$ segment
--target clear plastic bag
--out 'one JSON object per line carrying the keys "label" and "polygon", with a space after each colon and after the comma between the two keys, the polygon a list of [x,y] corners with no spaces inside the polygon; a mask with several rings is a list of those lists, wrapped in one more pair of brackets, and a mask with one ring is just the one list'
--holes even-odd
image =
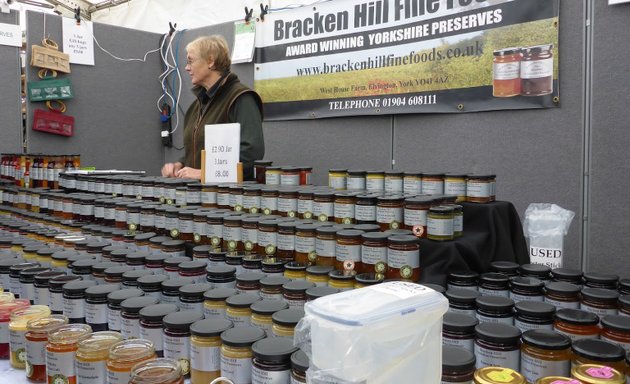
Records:
{"label": "clear plastic bag", "polygon": [[543,264],[553,268],[558,268],[563,266],[563,245],[564,237],[568,232],[571,222],[575,215],[573,211],[567,210],[555,204],[543,203],[534,203],[529,205],[525,213],[525,217],[523,227],[524,231],[524,235],[528,238],[530,261],[536,264]]}

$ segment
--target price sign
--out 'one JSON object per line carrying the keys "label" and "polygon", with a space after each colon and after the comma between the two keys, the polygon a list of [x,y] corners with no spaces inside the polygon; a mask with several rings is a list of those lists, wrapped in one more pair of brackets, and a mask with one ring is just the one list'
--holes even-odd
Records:
{"label": "price sign", "polygon": [[211,183],[224,182],[233,183],[237,182],[237,165],[239,161],[240,151],[240,124],[235,123],[233,124],[218,124],[205,126],[205,149],[206,153],[205,164],[205,183]]}

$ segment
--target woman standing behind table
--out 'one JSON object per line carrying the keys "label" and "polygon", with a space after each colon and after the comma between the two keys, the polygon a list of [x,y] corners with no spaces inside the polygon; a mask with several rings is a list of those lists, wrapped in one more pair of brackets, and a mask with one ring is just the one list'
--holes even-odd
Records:
{"label": "woman standing behind table", "polygon": [[243,180],[253,180],[253,161],[264,157],[264,141],[262,127],[262,102],[258,94],[241,83],[236,75],[230,72],[231,61],[226,40],[222,36],[214,35],[197,38],[186,46],[187,57],[186,68],[194,87],[192,90],[197,98],[187,110],[184,121],[184,140],[185,154],[178,162],[165,164],[162,168],[162,176],[201,179],[201,151],[204,146],[204,126],[208,124],[239,123],[241,127],[240,148],[240,160],[243,164]]}

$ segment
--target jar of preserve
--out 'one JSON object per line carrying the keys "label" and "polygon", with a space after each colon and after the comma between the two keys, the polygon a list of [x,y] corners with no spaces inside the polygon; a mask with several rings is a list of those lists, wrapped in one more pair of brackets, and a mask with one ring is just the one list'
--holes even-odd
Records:
{"label": "jar of preserve", "polygon": [[47,383],[53,383],[58,382],[73,383],[77,383],[77,372],[75,364],[75,360],[79,342],[88,338],[92,332],[90,326],[83,324],[70,324],[60,326],[48,334],[48,342],[46,345],[46,365]]}
{"label": "jar of preserve", "polygon": [[488,367],[498,367],[509,368],[518,371],[520,364],[520,341],[521,333],[519,329],[511,325],[498,323],[481,323],[475,327],[477,337],[474,348],[477,359],[476,364],[477,369]]}
{"label": "jar of preserve", "polygon": [[619,280],[619,290],[621,295],[629,295],[630,293],[630,278],[624,278]]}
{"label": "jar of preserve", "polygon": [[444,346],[442,349],[442,372],[441,383],[471,383],[475,372],[476,358],[472,351],[466,349],[449,346]]}
{"label": "jar of preserve", "polygon": [[290,308],[303,308],[306,301],[306,290],[315,286],[315,284],[311,282],[305,281],[292,281],[284,284],[282,288],[283,288],[283,295],[284,301],[288,304]]}
{"label": "jar of preserve", "polygon": [[161,249],[162,253],[172,258],[175,257],[186,257],[185,246],[185,242],[182,240],[170,240],[164,241],[161,245]]}
{"label": "jar of preserve", "polygon": [[124,265],[110,267],[105,270],[105,276],[104,283],[122,283],[122,278],[123,274],[129,271],[134,271],[134,268]]}
{"label": "jar of preserve", "polygon": [[315,191],[313,194],[313,219],[317,220],[321,222],[334,221],[334,193],[326,191]]}
{"label": "jar of preserve", "polygon": [[63,291],[62,287],[68,282],[77,281],[81,280],[81,276],[69,275],[67,276],[61,276],[55,277],[49,280],[50,307],[52,314],[63,314],[64,307],[63,300]]}
{"label": "jar of preserve", "polygon": [[151,360],[147,360],[137,364],[131,369],[129,384],[183,384],[184,380],[181,363],[173,359],[161,358]]}
{"label": "jar of preserve", "polygon": [[346,190],[366,190],[366,171],[360,170],[348,170],[346,177]]}
{"label": "jar of preserve", "polygon": [[334,194],[334,200],[333,211],[334,221],[339,224],[351,224],[355,222],[355,209],[357,192],[341,192]]}
{"label": "jar of preserve", "polygon": [[573,354],[571,365],[573,369],[577,366],[585,364],[594,364],[605,365],[621,371],[625,370],[625,359],[626,353],[624,349],[618,345],[604,340],[592,339],[581,339],[573,342],[571,346]]}
{"label": "jar of preserve", "polygon": [[473,271],[457,271],[449,273],[447,277],[447,289],[466,289],[476,291],[478,291],[478,284],[479,274]]}
{"label": "jar of preserve", "polygon": [[327,286],[317,286],[307,289],[306,292],[307,301],[312,301],[318,298],[337,293],[341,291],[338,289]]}
{"label": "jar of preserve", "polygon": [[242,216],[226,216],[223,220],[223,240],[222,249],[226,250],[228,253],[241,252],[243,251],[243,247],[241,235]]}
{"label": "jar of preserve", "polygon": [[401,195],[389,195],[387,196],[381,196],[377,198],[376,213],[376,222],[381,227],[381,231],[385,231],[389,229],[395,229],[402,228],[403,224],[404,206],[404,197]]}
{"label": "jar of preserve", "polygon": [[182,374],[186,376],[190,374],[190,326],[195,322],[203,319],[202,313],[194,311],[182,311],[171,313],[165,316],[162,321],[164,326],[163,333],[164,357],[173,359],[179,362],[182,369]]}
{"label": "jar of preserve", "polygon": [[209,253],[208,260],[208,266],[211,267],[224,266],[226,260],[226,256],[227,256],[226,252],[223,252],[215,250],[211,250]]}
{"label": "jar of preserve", "polygon": [[63,314],[68,317],[70,323],[85,323],[85,292],[87,288],[96,285],[96,282],[87,280],[85,281],[80,281],[70,282],[64,285],[63,286]]}
{"label": "jar of preserve", "polygon": [[281,276],[268,276],[260,279],[260,291],[259,293],[262,299],[267,300],[283,301],[282,288],[283,285],[291,280],[285,277]]}
{"label": "jar of preserve", "polygon": [[[336,269],[345,270],[362,270],[361,259],[361,242],[362,244],[361,236],[364,232],[357,230],[340,230],[336,234],[335,256],[336,254],[335,267]],[[318,259],[318,265],[320,264]]]}
{"label": "jar of preserve", "polygon": [[153,271],[145,269],[134,269],[136,270],[131,270],[123,273],[122,278],[122,287],[138,287],[138,279],[144,276],[153,275]]}
{"label": "jar of preserve", "polygon": [[255,160],[254,163],[254,178],[258,184],[264,184],[266,183],[265,176],[266,167],[270,166],[272,165],[272,161],[262,160]]}
{"label": "jar of preserve", "polygon": [[579,309],[580,305],[580,287],[574,284],[561,281],[555,281],[546,283],[544,290],[545,294],[544,301],[555,306],[557,309],[566,308]]}
{"label": "jar of preserve", "polygon": [[553,78],[554,66],[553,61],[552,44],[539,45],[528,47],[521,49],[522,56],[520,64],[521,92],[520,94],[524,96],[541,96],[553,93]]}
{"label": "jar of preserve", "polygon": [[242,265],[244,256],[244,254],[240,253],[231,253],[229,251],[226,255],[225,264],[227,266],[231,266],[235,268],[236,270],[236,276],[240,275],[240,274],[244,273],[244,269]]}
{"label": "jar of preserve", "polygon": [[67,317],[60,315],[52,315],[46,317],[35,319],[28,321],[26,325],[27,329],[25,336],[26,362],[26,376],[30,381],[43,382],[47,380],[46,373],[46,352],[45,348],[48,338],[49,333],[68,323]]}
{"label": "jar of preserve", "polygon": [[426,238],[427,236],[427,224],[429,209],[434,203],[434,199],[430,197],[415,197],[413,198],[405,198],[404,203],[403,220],[405,229],[413,230],[415,235],[419,237]]}
{"label": "jar of preserve", "polygon": [[124,339],[138,338],[139,332],[139,313],[141,309],[150,305],[153,305],[159,303],[156,298],[148,296],[141,296],[139,297],[133,297],[126,299],[120,304],[121,310],[121,329],[120,331]]}
{"label": "jar of preserve", "polygon": [[622,315],[626,316],[630,316],[630,294],[624,294],[626,295],[621,295],[619,298],[619,314]]}
{"label": "jar of preserve", "polygon": [[485,367],[477,370],[474,375],[474,384],[526,384],[526,379],[516,370],[495,366]]}
{"label": "jar of preserve", "polygon": [[85,322],[91,327],[93,331],[104,331],[108,329],[108,295],[113,292],[120,290],[120,284],[104,284],[88,287],[85,291]]}
{"label": "jar of preserve", "polygon": [[298,214],[297,210],[298,208],[298,189],[295,187],[282,187],[278,189],[277,207],[278,215],[284,217],[297,218]]}
{"label": "jar of preserve", "polygon": [[156,357],[153,345],[150,341],[142,339],[131,339],[121,341],[111,346],[109,353],[109,358],[106,364],[107,374],[107,383],[116,384],[121,384],[128,383],[131,378],[131,370],[135,365],[145,361],[152,360]]}
{"label": "jar of preserve", "polygon": [[228,319],[220,318],[222,319],[207,319],[194,322],[190,327],[191,338],[190,339],[191,348],[190,357],[190,377],[192,383],[208,383],[222,375],[220,370],[221,354],[221,334],[234,326]]}
{"label": "jar of preserve", "polygon": [[[27,300],[17,299],[13,302],[9,302],[0,304],[0,359],[6,360],[10,358],[10,337],[9,326],[11,314],[18,309],[27,307],[31,304]],[[18,332],[15,336],[19,336]]]}
{"label": "jar of preserve", "polygon": [[179,305],[179,289],[185,285],[194,283],[193,279],[188,277],[179,278],[171,279],[166,280],[161,283],[161,287],[162,291],[160,299],[161,302],[174,304]]}
{"label": "jar of preserve", "polygon": [[420,261],[419,240],[417,237],[409,235],[401,235],[397,236],[391,236],[387,238],[388,244],[387,263],[388,267],[386,277],[390,279],[398,279],[400,278],[417,282],[420,277]]}
{"label": "jar of preserve", "polygon": [[201,196],[200,194],[202,207],[215,208],[217,207],[217,184],[202,184]]}
{"label": "jar of preserve", "polygon": [[142,276],[137,279],[137,287],[146,295],[155,297],[161,300],[161,293],[162,289],[161,287],[161,283],[167,280],[168,276],[160,274],[156,275],[148,275]]}
{"label": "jar of preserve", "polygon": [[208,283],[194,283],[192,284],[187,284],[179,288],[179,301],[178,305],[180,309],[189,311],[193,311],[203,313],[204,293],[212,288],[212,284]]}
{"label": "jar of preserve", "polygon": [[120,304],[125,300],[132,297],[139,297],[143,295],[142,291],[138,289],[123,289],[112,292],[107,295],[107,321],[109,330],[119,332],[121,329],[121,308]]}
{"label": "jar of preserve", "polygon": [[273,377],[281,382],[289,382],[291,370],[291,356],[297,349],[293,344],[292,339],[280,338],[266,338],[256,341],[252,346],[253,357],[252,362],[252,384],[261,384],[268,383],[269,377]]}
{"label": "jar of preserve", "polygon": [[204,293],[204,306],[203,311],[205,319],[225,319],[227,306],[226,299],[239,293],[233,288],[214,288],[205,292]]}
{"label": "jar of preserve", "polygon": [[384,186],[385,178],[385,172],[380,170],[368,170],[366,173],[366,190],[372,192],[376,192],[381,193],[385,191],[385,184]]}
{"label": "jar of preserve", "polygon": [[270,165],[265,167],[265,184],[268,185],[280,185],[280,181],[282,170],[281,172],[281,167],[277,166],[270,166]]}
{"label": "jar of preserve", "polygon": [[580,383],[589,384],[622,384],[626,383],[623,372],[607,366],[598,364],[585,364],[573,368],[571,371],[571,376],[578,380],[573,380],[573,382],[579,381]]}
{"label": "jar of preserve", "polygon": [[454,209],[450,206],[434,206],[429,209],[427,220],[427,238],[431,240],[440,241],[444,241],[453,240],[454,236]]}
{"label": "jar of preserve", "polygon": [[442,331],[442,342],[443,346],[448,346],[462,348],[474,353],[474,343],[476,334],[475,327],[480,323],[475,317],[458,313],[448,312],[443,316]]}
{"label": "jar of preserve", "polygon": [[308,356],[301,350],[298,350],[291,355],[291,371],[290,384],[303,384],[307,383],[306,374],[310,364]]}
{"label": "jar of preserve", "polygon": [[122,340],[120,333],[111,331],[93,332],[88,338],[81,340],[78,344],[76,354],[76,374],[78,383],[89,383],[94,380],[103,382],[107,376],[106,365],[109,355],[109,350],[112,345]]}
{"label": "jar of preserve", "polygon": [[356,271],[333,270],[329,272],[329,286],[333,288],[339,289],[341,291],[351,290],[355,288],[354,287]]}
{"label": "jar of preserve", "polygon": [[521,355],[521,366],[520,371],[526,378],[529,383],[533,383],[540,378],[547,376],[568,376],[570,372],[571,351],[570,348],[571,342],[568,337],[551,330],[538,329],[525,331],[522,336]]}
{"label": "jar of preserve", "polygon": [[276,312],[289,308],[289,305],[285,301],[269,300],[261,300],[253,303],[250,307],[252,312],[251,321],[251,325],[263,329],[268,337],[272,337],[272,315]]}
{"label": "jar of preserve", "polygon": [[265,338],[265,332],[259,328],[248,326],[236,326],[225,331],[221,335],[222,346],[221,347],[221,356],[220,371],[222,376],[232,381],[240,383],[252,383],[252,357],[253,359],[252,345],[257,341]]}
{"label": "jar of preserve", "polygon": [[316,229],[315,250],[317,265],[322,265],[333,266],[335,259],[336,233],[340,230],[335,226],[321,226]]}
{"label": "jar of preserve", "polygon": [[619,296],[617,291],[607,289],[586,287],[581,290],[581,300],[580,309],[597,314],[601,318],[608,315],[617,315],[617,304]]}
{"label": "jar of preserve", "polygon": [[467,176],[464,174],[450,173],[446,173],[444,180],[444,195],[457,196],[456,202],[462,202],[466,200],[466,180]]}
{"label": "jar of preserve", "polygon": [[493,201],[494,191],[494,185],[495,177],[492,175],[468,175],[466,181],[466,201],[476,203],[489,203]]}
{"label": "jar of preserve", "polygon": [[226,299],[226,318],[234,323],[235,326],[251,326],[251,311],[250,306],[255,302],[261,300],[260,296],[256,294],[236,294],[238,295],[231,296]]}
{"label": "jar of preserve", "polygon": [[236,269],[234,266],[226,265],[221,266],[212,266],[207,268],[207,275],[206,280],[213,285],[214,288],[234,288],[236,283]]}
{"label": "jar of preserve", "polygon": [[65,276],[65,272],[58,271],[54,271],[44,272],[39,274],[35,276],[35,280],[34,284],[35,290],[35,304],[50,306],[51,305],[50,301],[49,282],[52,278],[61,276]]}
{"label": "jar of preserve", "polygon": [[593,313],[578,309],[557,309],[555,315],[554,330],[560,333],[567,335],[573,341],[586,338],[599,338],[600,328],[598,327],[599,321],[599,317]]}
{"label": "jar of preserve", "polygon": [[296,225],[295,242],[295,261],[301,263],[306,264],[310,261],[316,261],[316,230],[318,226],[314,224],[302,224],[297,226]]}
{"label": "jar of preserve", "polygon": [[328,172],[328,187],[338,190],[343,190],[347,189],[347,169],[330,169]]}
{"label": "jar of preserve", "polygon": [[248,272],[240,275],[236,278],[236,288],[239,293],[249,293],[259,295],[260,289],[260,280],[266,276],[262,273],[254,272]]}
{"label": "jar of preserve", "polygon": [[192,278],[193,282],[202,283],[206,283],[206,269],[207,263],[204,261],[198,261],[184,261],[178,265],[178,276],[184,278]]}
{"label": "jar of preserve", "polygon": [[508,298],[499,296],[482,296],[476,299],[477,313],[477,319],[482,323],[498,323],[512,325],[514,324],[514,318],[513,313],[514,305],[514,301]]}
{"label": "jar of preserve", "polygon": [[544,301],[544,297],[543,293],[544,285],[543,281],[532,277],[515,277],[510,280],[510,298],[516,302],[525,300],[532,301]]}
{"label": "jar of preserve", "polygon": [[556,268],[551,270],[550,274],[553,281],[570,283],[576,285],[581,288],[583,281],[583,273],[581,270],[565,268]]}
{"label": "jar of preserve", "polygon": [[587,272],[583,274],[584,284],[585,287],[607,289],[614,290],[618,290],[618,283],[619,277],[616,275],[591,272]]}
{"label": "jar of preserve", "polygon": [[274,219],[269,220],[262,220],[258,222],[258,229],[256,241],[257,245],[255,252],[260,255],[272,256],[276,254],[277,244],[278,229],[278,225],[279,221]]}
{"label": "jar of preserve", "polygon": [[303,219],[313,219],[314,192],[311,188],[298,191],[298,218]]}
{"label": "jar of preserve", "polygon": [[602,331],[600,337],[601,339],[618,345],[625,349],[627,353],[630,352],[630,317],[618,315],[606,315],[601,320]]}
{"label": "jar of preserve", "polygon": [[275,312],[272,316],[272,332],[275,337],[288,337],[293,338],[294,332],[295,327],[300,320],[304,317],[304,310],[301,308],[291,308]]}
{"label": "jar of preserve", "polygon": [[[355,221],[359,224],[376,224],[377,220],[377,216],[376,214],[377,208],[378,194],[360,194],[356,196],[355,211]],[[379,229],[380,231],[380,224]]]}
{"label": "jar of preserve", "polygon": [[169,278],[175,279],[180,277],[179,271],[181,270],[179,266],[183,263],[191,261],[188,257],[184,256],[176,256],[174,257],[167,257],[164,261],[164,270]]}
{"label": "jar of preserve", "polygon": [[316,286],[327,286],[329,278],[328,277],[329,273],[333,270],[333,267],[329,265],[315,265],[309,266],[306,270],[306,281],[313,283]]}
{"label": "jar of preserve", "polygon": [[274,215],[278,213],[278,197],[279,193],[277,187],[261,187],[260,209],[260,213],[264,215]]}
{"label": "jar of preserve", "polygon": [[21,298],[28,299],[32,304],[35,303],[36,296],[35,281],[35,276],[41,273],[50,272],[52,269],[45,267],[33,267],[31,268],[27,268],[20,271],[20,276],[19,278],[21,286]]}
{"label": "jar of preserve", "polygon": [[523,332],[532,329],[540,329],[553,330],[554,316],[556,308],[551,304],[543,302],[533,301],[521,301],[515,304],[515,318],[514,325]]}
{"label": "jar of preserve", "polygon": [[387,241],[388,235],[381,232],[370,232],[361,234],[361,249],[360,251],[361,259],[360,267],[356,269],[361,273],[369,273],[373,272],[384,276],[387,271],[387,251],[388,253]]}
{"label": "jar of preserve", "polygon": [[489,272],[480,275],[479,280],[479,285],[478,290],[482,295],[487,296],[496,296],[509,297],[509,280],[508,276],[500,273]]}
{"label": "jar of preserve", "polygon": [[260,212],[261,202],[261,186],[249,185],[243,188],[243,195],[242,199],[243,211],[250,213],[255,214]]}
{"label": "jar of preserve", "polygon": [[496,50],[493,53],[493,97],[511,97],[521,95],[520,63],[522,59],[521,48],[504,48],[506,49]]}

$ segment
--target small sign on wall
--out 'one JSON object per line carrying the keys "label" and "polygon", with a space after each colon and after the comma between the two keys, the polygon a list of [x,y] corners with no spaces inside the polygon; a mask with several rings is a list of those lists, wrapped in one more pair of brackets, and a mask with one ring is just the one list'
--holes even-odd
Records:
{"label": "small sign on wall", "polygon": [[93,25],[93,23],[85,20],[82,20],[78,26],[75,19],[67,18],[62,18],[63,38],[63,52],[69,55],[70,59],[70,63],[74,64],[89,65],[94,66],[94,61]]}
{"label": "small sign on wall", "polygon": [[22,34],[19,25],[3,23],[0,23],[0,45],[5,45],[18,47],[22,47]]}

